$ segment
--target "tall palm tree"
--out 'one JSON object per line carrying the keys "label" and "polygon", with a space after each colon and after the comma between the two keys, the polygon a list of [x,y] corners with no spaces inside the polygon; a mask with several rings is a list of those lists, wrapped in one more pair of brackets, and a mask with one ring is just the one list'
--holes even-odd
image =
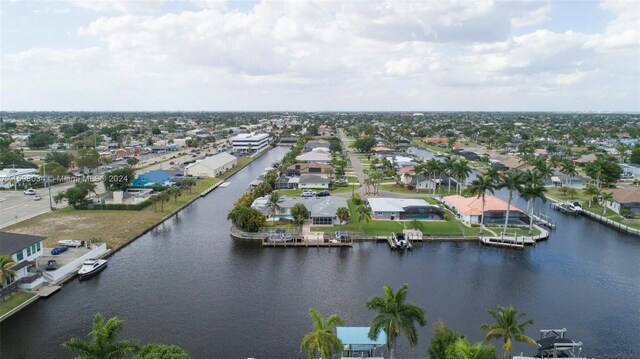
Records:
{"label": "tall palm tree", "polygon": [[117,341],[116,338],[123,329],[125,322],[116,317],[112,317],[105,322],[105,319],[99,312],[94,318],[92,325],[92,330],[89,334],[92,340],[86,341],[74,337],[61,345],[70,351],[80,359],[113,359],[124,358],[138,351],[140,346],[135,342],[130,340]]}
{"label": "tall palm tree", "polygon": [[619,156],[622,163],[625,163],[625,161],[627,157],[628,146],[621,142],[618,142],[616,145],[616,151],[617,151]]}
{"label": "tall palm tree", "polygon": [[508,204],[505,219],[503,234],[506,233],[509,221],[510,207],[513,195],[513,191],[522,192],[524,183],[523,172],[515,170],[511,170],[503,174],[505,175],[501,176],[501,182],[497,186],[498,189],[506,188],[509,194],[508,199]]}
{"label": "tall palm tree", "polygon": [[313,331],[307,334],[303,339],[300,348],[301,352],[308,352],[309,359],[315,359],[319,354],[322,359],[329,358],[334,354],[343,352],[343,344],[332,329],[338,325],[345,325],[341,317],[335,314],[330,315],[325,322],[320,313],[313,308],[309,308],[309,315],[313,321]]}
{"label": "tall palm tree", "polygon": [[532,319],[521,321],[527,315],[523,312],[519,312],[512,307],[506,307],[498,306],[496,310],[487,309],[487,312],[494,318],[494,323],[486,323],[481,325],[481,328],[488,331],[483,340],[499,339],[503,339],[503,346],[502,359],[505,359],[512,348],[512,342],[514,341],[529,343],[535,345],[537,344],[535,340],[525,335],[525,327],[534,323]]}
{"label": "tall palm tree", "polygon": [[280,198],[281,197],[278,193],[277,191],[273,191],[269,196],[267,205],[272,215],[273,214],[277,213],[280,211],[281,207],[279,204]]}
{"label": "tall palm tree", "polygon": [[15,272],[11,269],[16,263],[11,256],[1,256],[0,259],[0,287],[4,286],[6,279],[15,276]]}
{"label": "tall palm tree", "polygon": [[451,178],[453,175],[453,169],[456,163],[456,159],[450,156],[448,157],[447,157],[443,163],[444,170],[448,178],[448,184],[447,193],[450,193],[451,185]]}
{"label": "tall palm tree", "polygon": [[426,171],[426,164],[422,162],[420,162],[416,164],[413,169],[414,174],[416,177],[416,184],[415,189],[417,193],[419,191],[418,187],[418,183],[417,176],[418,176],[424,172]]}
{"label": "tall palm tree", "polygon": [[458,194],[460,194],[462,190],[463,184],[466,179],[471,174],[472,170],[470,164],[469,166],[469,161],[463,159],[459,159],[455,167],[455,172],[458,184],[457,183],[458,189]]}
{"label": "tall palm tree", "polygon": [[561,172],[567,176],[566,181],[567,185],[571,185],[571,178],[577,175],[578,173],[576,169],[576,167],[572,162],[567,160],[562,163],[561,168]]}
{"label": "tall palm tree", "polygon": [[533,171],[527,170],[523,175],[524,181],[524,185],[520,193],[522,198],[527,201],[527,213],[530,218],[529,228],[529,232],[533,231],[532,230],[533,223],[532,216],[534,207],[537,199],[541,199],[543,203],[547,201],[546,195],[545,194],[547,190],[544,183],[535,170]]}
{"label": "tall palm tree", "polygon": [[603,214],[606,214],[607,208],[607,202],[612,201],[613,199],[613,194],[610,192],[602,192],[600,196],[600,200],[603,207]]}
{"label": "tall palm tree", "polygon": [[545,180],[553,175],[553,170],[544,160],[540,160],[535,162],[535,169],[539,174],[542,179]]}
{"label": "tall palm tree", "polygon": [[356,212],[357,212],[358,221],[360,224],[360,228],[361,232],[363,231],[363,227],[364,223],[368,223],[371,218],[371,214],[367,207],[364,205],[359,205],[357,208]]}
{"label": "tall palm tree", "polygon": [[430,175],[433,182],[433,193],[435,196],[436,186],[436,177],[439,176],[442,171],[442,163],[434,158],[433,158],[426,162],[426,170],[429,174]]}
{"label": "tall palm tree", "polygon": [[417,346],[418,339],[415,322],[422,326],[426,325],[426,320],[424,316],[424,309],[417,305],[405,302],[408,291],[408,285],[404,284],[395,293],[389,285],[385,284],[383,288],[385,295],[384,297],[373,296],[367,301],[366,305],[369,310],[377,310],[378,314],[374,318],[369,333],[369,338],[373,339],[377,339],[379,331],[384,330],[387,336],[387,346],[391,351],[391,359],[394,359],[397,346],[397,340],[400,335],[404,333],[407,337],[410,346]]}
{"label": "tall palm tree", "polygon": [[489,192],[493,195],[495,190],[495,185],[493,181],[487,175],[483,175],[477,177],[469,184],[468,189],[471,195],[474,195],[482,199],[481,220],[481,224],[480,233],[483,233],[484,227],[485,198],[486,193]]}
{"label": "tall palm tree", "polygon": [[583,191],[585,195],[589,196],[589,208],[591,208],[594,199],[600,195],[600,191],[596,186],[592,185],[587,185]]}

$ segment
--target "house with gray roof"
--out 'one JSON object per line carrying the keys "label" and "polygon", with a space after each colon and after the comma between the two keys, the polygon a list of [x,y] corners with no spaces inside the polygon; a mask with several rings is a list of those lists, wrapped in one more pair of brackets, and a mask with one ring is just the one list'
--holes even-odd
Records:
{"label": "house with gray roof", "polygon": [[[42,236],[29,235],[6,232],[0,232],[0,256],[10,256],[16,264],[9,269],[15,271],[15,275],[5,279],[3,286],[7,285],[23,278],[32,276],[36,273],[32,271],[36,265],[36,259],[40,257],[44,254],[44,246],[43,241],[47,238]],[[43,280],[42,276],[38,276],[34,281],[19,286],[29,289],[35,288],[43,284]]]}
{"label": "house with gray roof", "polygon": [[303,189],[329,189],[330,180],[322,175],[302,174],[299,180],[298,188]]}
{"label": "house with gray roof", "polygon": [[442,220],[444,217],[442,210],[437,206],[428,203],[422,199],[383,198],[369,198],[368,201],[374,219],[401,220]]}
{"label": "house with gray roof", "polygon": [[270,220],[288,219],[292,221],[291,210],[295,204],[300,203],[304,204],[309,211],[311,220],[314,225],[336,225],[340,224],[339,220],[336,215],[337,209],[341,207],[348,208],[346,199],[342,197],[335,197],[331,196],[325,197],[281,197],[278,204],[279,208],[275,213],[269,206],[268,196],[258,198],[253,202],[251,207],[256,209],[263,213]]}

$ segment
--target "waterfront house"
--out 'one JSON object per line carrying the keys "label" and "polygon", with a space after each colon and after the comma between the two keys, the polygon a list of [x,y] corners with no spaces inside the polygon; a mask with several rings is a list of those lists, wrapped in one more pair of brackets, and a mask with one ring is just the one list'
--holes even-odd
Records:
{"label": "waterfront house", "polygon": [[374,219],[409,220],[417,219],[422,220],[440,220],[444,218],[443,212],[438,206],[432,205],[421,199],[380,198],[369,198],[368,201]]}
{"label": "waterfront house", "polygon": [[282,196],[278,204],[280,209],[273,214],[269,206],[269,196],[258,197],[253,203],[251,207],[263,213],[270,220],[276,220],[283,219],[292,220],[291,209],[295,204],[300,203],[304,204],[309,211],[312,224],[317,225],[324,225],[341,224],[336,215],[337,209],[341,207],[348,208],[347,202],[345,198],[332,196],[324,197],[290,197]]}
{"label": "waterfront house", "polygon": [[415,174],[414,170],[416,166],[412,165],[410,166],[401,167],[397,172],[398,177],[400,182],[406,185],[410,184],[413,176]]}
{"label": "waterfront house", "polygon": [[628,186],[630,187],[619,188],[611,190],[605,190],[605,192],[611,192],[613,199],[610,201],[606,201],[604,205],[619,214],[622,210],[627,209],[631,210],[635,214],[640,214],[640,187],[632,186]]}
{"label": "waterfront house", "polygon": [[300,154],[296,158],[297,161],[302,161],[320,163],[327,164],[331,161],[332,157],[330,153],[325,149],[321,148],[317,148],[312,151]]}
{"label": "waterfront house", "polygon": [[312,151],[318,148],[328,149],[330,148],[330,144],[326,141],[309,141],[304,145],[302,146],[302,150],[303,152],[307,152]]}
{"label": "waterfront house", "polygon": [[326,178],[326,173],[328,170],[334,168],[330,165],[321,163],[315,163],[311,162],[309,163],[297,163],[288,167],[283,171],[286,176],[299,176],[303,174],[310,174],[321,175]]}
{"label": "waterfront house", "polygon": [[184,170],[184,175],[207,177],[217,177],[223,174],[230,169],[237,165],[238,160],[237,157],[225,152],[221,152],[213,156],[204,158],[186,166]]}
{"label": "waterfront house", "polygon": [[171,174],[166,171],[161,169],[157,169],[144,173],[138,175],[132,182],[132,187],[145,187],[159,185],[172,185],[171,178],[172,178]]}
{"label": "waterfront house", "polygon": [[5,283],[0,283],[4,286],[16,281],[20,281],[19,287],[26,289],[33,289],[43,284],[43,277],[37,274],[36,265],[36,260],[44,254],[44,241],[47,237],[6,232],[0,232],[0,256],[10,256],[16,264],[9,269],[15,271],[15,275],[5,279]]}
{"label": "waterfront house", "polygon": [[299,181],[298,188],[303,189],[329,189],[330,180],[324,176],[311,174],[301,174]]}
{"label": "waterfront house", "polygon": [[[451,195],[443,197],[443,201],[445,205],[457,214],[458,218],[467,223],[472,224],[479,224],[482,216],[482,198],[476,197],[464,197],[460,195]],[[504,224],[508,203],[492,195],[485,195],[485,214],[484,223],[490,225],[497,225]],[[509,218],[509,224],[516,225],[529,225],[529,217],[518,208],[511,204]]]}

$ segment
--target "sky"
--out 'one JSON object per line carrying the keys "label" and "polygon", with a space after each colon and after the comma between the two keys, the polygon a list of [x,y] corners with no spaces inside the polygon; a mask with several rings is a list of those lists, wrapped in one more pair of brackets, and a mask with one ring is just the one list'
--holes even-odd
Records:
{"label": "sky", "polygon": [[42,1],[0,0],[0,110],[7,111],[603,111],[640,112],[640,1],[373,1],[224,1],[102,0]]}

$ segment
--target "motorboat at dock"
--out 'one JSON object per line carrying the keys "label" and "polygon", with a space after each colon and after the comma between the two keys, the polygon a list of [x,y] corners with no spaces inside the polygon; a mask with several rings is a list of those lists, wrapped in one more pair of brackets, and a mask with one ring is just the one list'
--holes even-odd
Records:
{"label": "motorboat at dock", "polygon": [[80,280],[90,277],[98,273],[107,267],[107,259],[88,259],[83,262],[82,267],[78,270],[77,274],[78,274]]}

